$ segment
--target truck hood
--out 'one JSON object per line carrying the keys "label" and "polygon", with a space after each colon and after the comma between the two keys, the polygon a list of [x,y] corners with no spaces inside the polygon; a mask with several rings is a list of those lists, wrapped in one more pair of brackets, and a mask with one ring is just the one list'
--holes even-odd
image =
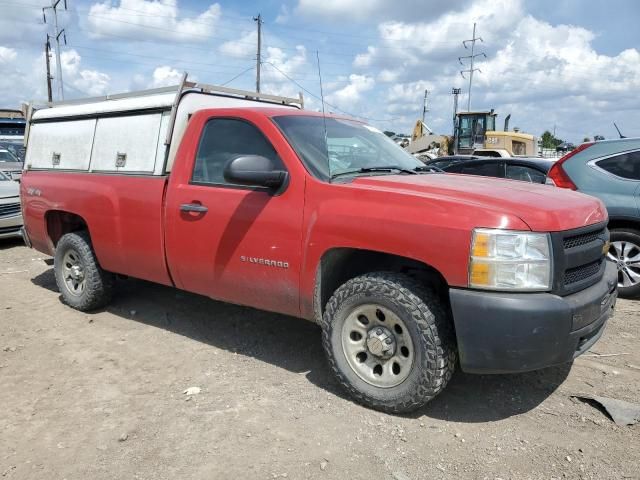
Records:
{"label": "truck hood", "polygon": [[607,221],[607,213],[604,204],[596,198],[576,192],[547,185],[533,184],[525,182],[467,175],[437,173],[417,175],[387,175],[356,178],[353,182],[354,187],[378,190],[390,194],[394,193],[467,204],[471,208],[486,209],[516,216],[528,225],[532,231],[548,232],[568,230]]}
{"label": "truck hood", "polygon": [[19,197],[19,184],[14,181],[6,181],[0,180],[0,200],[10,197]]}

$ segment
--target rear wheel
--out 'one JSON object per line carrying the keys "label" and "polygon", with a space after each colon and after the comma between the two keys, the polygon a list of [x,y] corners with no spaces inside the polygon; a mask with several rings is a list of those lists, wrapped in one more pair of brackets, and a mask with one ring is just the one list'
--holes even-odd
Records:
{"label": "rear wheel", "polygon": [[98,309],[108,304],[111,299],[114,280],[114,275],[103,270],[99,265],[93,251],[88,232],[74,232],[63,235],[56,246],[54,261],[54,270],[57,285],[65,303],[76,309],[83,311]]}
{"label": "rear wheel", "polygon": [[612,229],[610,237],[611,245],[607,258],[617,264],[618,270],[618,289],[620,297],[629,298],[640,296],[640,232],[635,230],[628,229]]}
{"label": "rear wheel", "polygon": [[384,272],[369,274],[354,278],[338,288],[328,303],[323,318],[323,344],[334,372],[341,384],[360,403],[379,410],[394,413],[410,412],[424,405],[444,389],[454,370],[456,356],[452,336],[450,320],[437,295],[405,275]]}

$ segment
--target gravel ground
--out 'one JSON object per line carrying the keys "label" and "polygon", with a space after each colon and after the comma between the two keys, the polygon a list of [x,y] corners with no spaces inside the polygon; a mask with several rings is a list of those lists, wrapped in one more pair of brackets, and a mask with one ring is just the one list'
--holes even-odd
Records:
{"label": "gravel ground", "polygon": [[[575,394],[595,394],[640,403],[640,302],[620,301],[600,343],[574,364],[521,375],[478,376],[456,373],[446,392],[412,416],[389,416],[359,406],[347,399],[330,374],[321,349],[319,327],[302,320],[212,301],[202,297],[137,280],[119,281],[117,297],[108,309],[92,314],[79,313],[60,303],[52,268],[41,254],[12,241],[0,241],[0,476],[9,479],[210,479],[223,478],[406,479],[465,478],[475,479],[640,478],[640,425],[618,427],[600,410],[571,398]],[[189,396],[183,391],[196,386],[200,392]]]}

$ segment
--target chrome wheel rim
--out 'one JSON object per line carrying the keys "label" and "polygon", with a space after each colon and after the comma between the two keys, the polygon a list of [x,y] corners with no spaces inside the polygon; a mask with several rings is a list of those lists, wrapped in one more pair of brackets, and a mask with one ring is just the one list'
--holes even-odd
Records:
{"label": "chrome wheel rim", "polygon": [[62,264],[62,272],[63,280],[67,289],[72,295],[79,296],[84,292],[86,281],[83,263],[79,254],[74,250],[72,249],[67,251],[63,257]]}
{"label": "chrome wheel rim", "polygon": [[411,371],[414,359],[414,346],[405,322],[397,315],[389,309],[377,304],[366,304],[357,307],[350,312],[345,321],[342,328],[342,345],[344,354],[351,368],[357,376],[371,385],[382,388],[390,388],[398,385],[408,378]]}
{"label": "chrome wheel rim", "polygon": [[633,287],[640,284],[640,246],[628,241],[616,241],[611,243],[607,258],[616,263],[618,270],[618,288]]}

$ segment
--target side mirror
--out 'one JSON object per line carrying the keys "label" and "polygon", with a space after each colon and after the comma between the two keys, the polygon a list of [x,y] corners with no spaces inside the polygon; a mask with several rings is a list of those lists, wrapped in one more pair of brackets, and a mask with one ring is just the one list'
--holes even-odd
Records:
{"label": "side mirror", "polygon": [[265,187],[276,190],[283,185],[287,179],[288,175],[286,171],[276,169],[272,161],[266,157],[254,155],[249,155],[236,158],[228,162],[224,169],[223,174],[226,181],[232,183],[241,185]]}

